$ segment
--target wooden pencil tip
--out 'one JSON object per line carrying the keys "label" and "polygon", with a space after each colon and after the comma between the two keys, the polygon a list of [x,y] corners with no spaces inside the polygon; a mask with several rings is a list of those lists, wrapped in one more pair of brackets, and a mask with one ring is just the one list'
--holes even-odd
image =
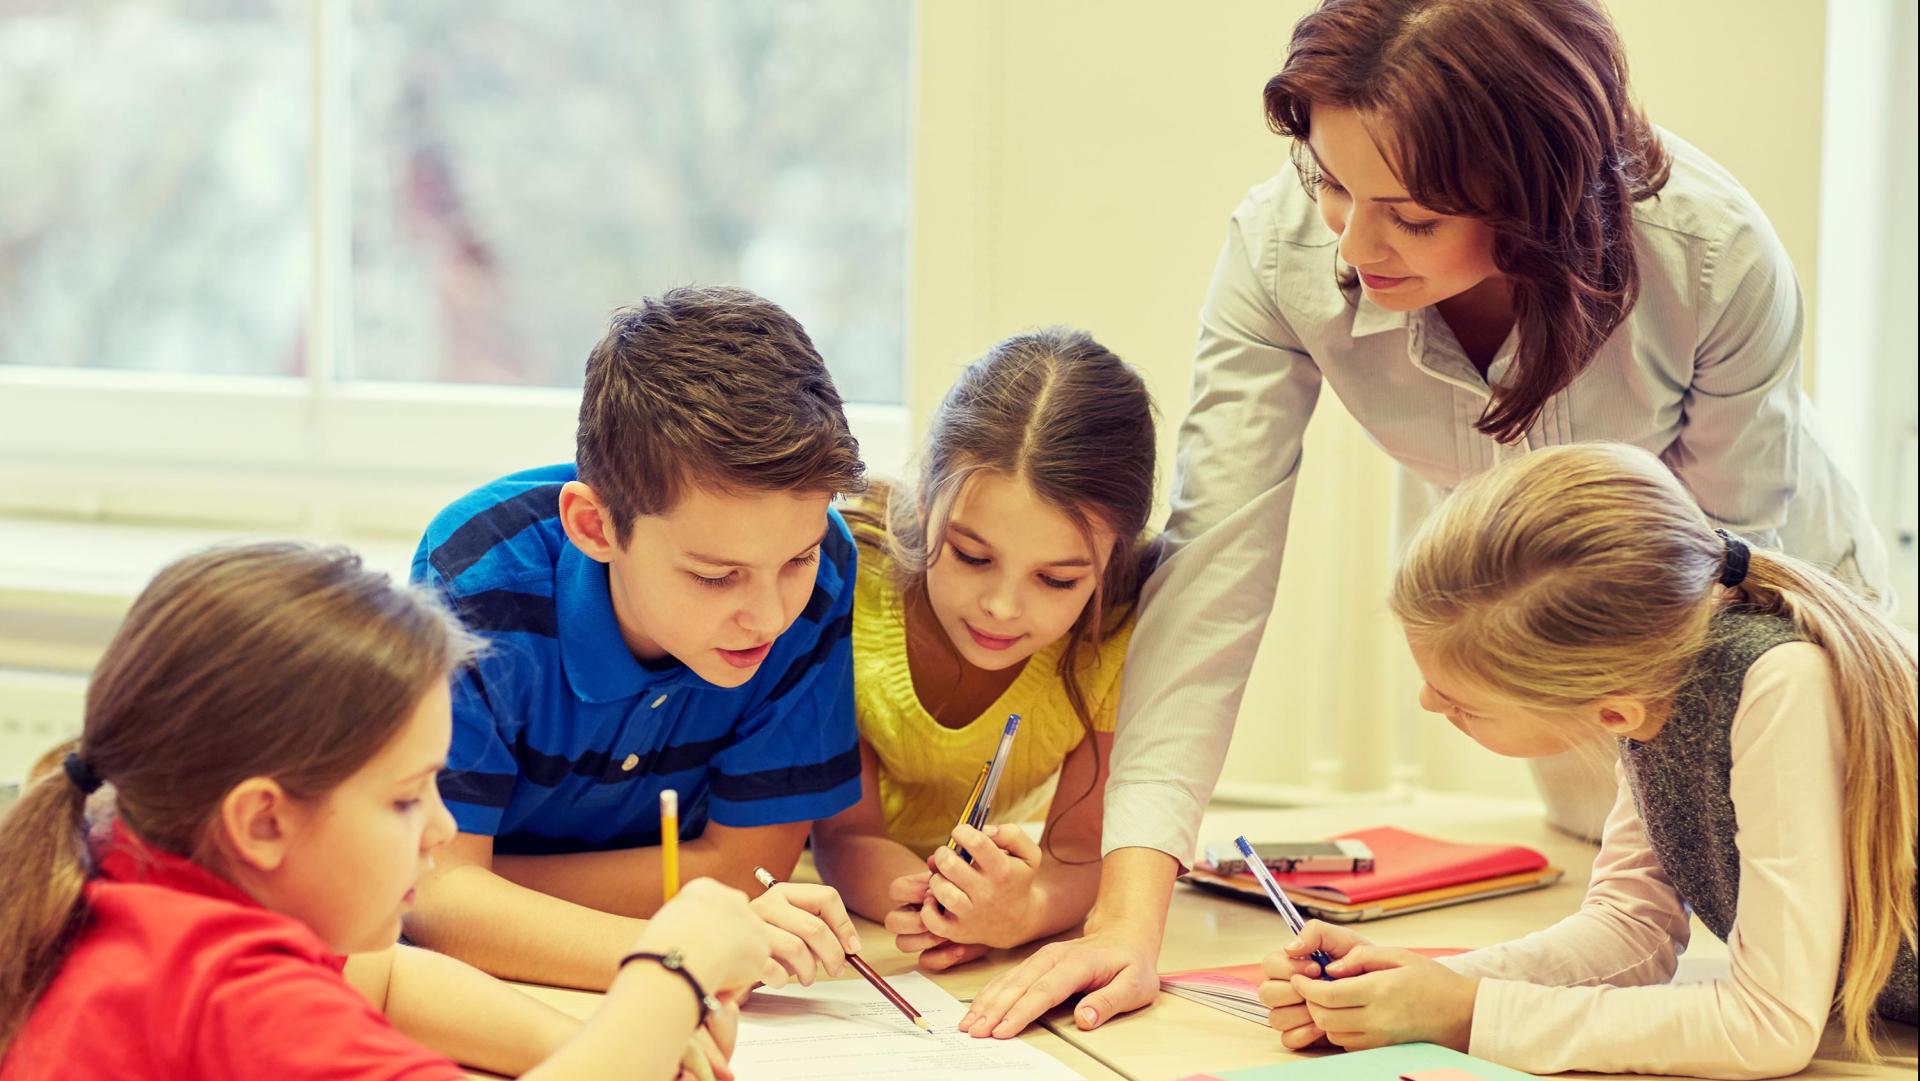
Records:
{"label": "wooden pencil tip", "polygon": [[929,1023],[922,1017],[914,1017],[912,1020],[915,1025],[923,1031],[931,1033],[931,1029]]}

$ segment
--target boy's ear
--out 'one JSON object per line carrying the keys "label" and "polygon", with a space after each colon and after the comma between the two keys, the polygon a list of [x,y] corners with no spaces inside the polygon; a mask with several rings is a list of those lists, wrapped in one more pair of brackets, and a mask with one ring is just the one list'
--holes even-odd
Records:
{"label": "boy's ear", "polygon": [[218,814],[219,846],[229,857],[254,870],[271,873],[284,862],[297,826],[291,799],[277,782],[265,777],[252,777],[240,783],[223,798]]}
{"label": "boy's ear", "polygon": [[570,541],[590,558],[602,563],[610,563],[619,548],[615,540],[616,532],[612,527],[611,516],[592,487],[584,482],[576,480],[564,483],[559,498],[560,521]]}
{"label": "boy's ear", "polygon": [[1611,735],[1618,737],[1631,737],[1643,730],[1647,720],[1646,706],[1639,699],[1621,696],[1612,696],[1595,701],[1587,707],[1601,726]]}

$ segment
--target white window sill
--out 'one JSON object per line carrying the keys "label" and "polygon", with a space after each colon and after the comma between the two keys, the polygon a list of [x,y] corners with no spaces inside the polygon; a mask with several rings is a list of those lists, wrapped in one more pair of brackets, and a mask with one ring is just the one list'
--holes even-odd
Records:
{"label": "white window sill", "polygon": [[[134,525],[85,521],[0,516],[0,667],[84,674],[92,669],[137,594],[161,567],[186,553],[216,543],[289,535],[284,531],[250,533],[200,527]],[[414,542],[391,536],[314,536],[307,539],[346,544],[360,552],[369,565],[405,580],[411,560]]]}

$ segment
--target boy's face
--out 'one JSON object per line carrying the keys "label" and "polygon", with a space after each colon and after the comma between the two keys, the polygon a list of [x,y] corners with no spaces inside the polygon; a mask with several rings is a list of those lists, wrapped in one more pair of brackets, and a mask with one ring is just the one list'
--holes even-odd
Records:
{"label": "boy's face", "polygon": [[662,514],[638,516],[626,546],[610,551],[609,579],[615,613],[630,649],[644,661],[672,655],[706,681],[725,688],[743,685],[759,670],[775,639],[791,625],[809,600],[816,578],[821,544],[827,532],[831,493],[786,491],[732,494],[692,485],[672,509]]}

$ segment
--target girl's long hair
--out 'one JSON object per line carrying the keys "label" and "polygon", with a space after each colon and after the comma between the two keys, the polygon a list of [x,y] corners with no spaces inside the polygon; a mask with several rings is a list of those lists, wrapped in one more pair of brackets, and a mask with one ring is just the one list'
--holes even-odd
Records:
{"label": "girl's long hair", "polygon": [[1463,484],[1419,531],[1393,585],[1390,604],[1412,640],[1453,671],[1499,694],[1552,712],[1623,694],[1661,706],[1672,701],[1706,644],[1713,615],[1730,603],[1779,616],[1824,653],[1837,691],[1846,756],[1843,805],[1847,928],[1838,1005],[1849,1049],[1871,1060],[1874,1005],[1902,945],[1916,942],[1916,655],[1914,639],[1831,576],[1798,559],[1755,547],[1743,582],[1729,589],[1718,585],[1728,547],[1692,498],[1657,458],[1625,444],[1585,444],[1546,449],[1507,463]]}
{"label": "girl's long hair", "polygon": [[94,672],[88,689],[82,735],[48,759],[73,751],[106,784],[91,801],[59,767],[42,771],[0,823],[0,1057],[4,1055],[86,919],[82,889],[92,869],[87,810],[93,802],[98,826],[114,815],[143,840],[162,850],[207,863],[218,862],[210,827],[227,792],[248,777],[271,777],[295,799],[321,798],[378,753],[401,727],[423,694],[472,653],[476,643],[436,599],[393,583],[346,549],[270,543],[203,550],[165,567],[138,597]]}
{"label": "girl's long hair", "polygon": [[[1634,306],[1640,286],[1632,226],[1632,204],[1656,195],[1666,182],[1671,164],[1651,124],[1630,99],[1624,50],[1609,17],[1595,0],[1328,0],[1296,24],[1284,67],[1265,84],[1264,105],[1271,128],[1294,141],[1294,160],[1310,192],[1318,190],[1318,171],[1307,145],[1313,106],[1351,108],[1378,122],[1383,153],[1415,202],[1438,213],[1479,219],[1494,232],[1494,262],[1512,284],[1520,359],[1475,426],[1504,443],[1520,441],[1553,395],[1575,379]],[[1339,278],[1350,296],[1358,281],[1350,267]]]}
{"label": "girl's long hair", "polygon": [[857,535],[884,537],[906,608],[926,605],[926,570],[939,559],[953,502],[969,478],[983,471],[1024,480],[1045,503],[1067,516],[1090,541],[1097,523],[1114,532],[1115,546],[1083,612],[1071,628],[1057,668],[1069,701],[1088,736],[1092,736],[1094,704],[1089,702],[1082,674],[1098,657],[1101,645],[1132,613],[1145,580],[1158,562],[1159,546],[1145,534],[1152,507],[1156,448],[1152,399],[1138,372],[1084,332],[1053,326],[1001,340],[964,371],[937,408],[920,453],[916,480],[911,490],[875,483],[866,502],[880,513],[852,512]]}

